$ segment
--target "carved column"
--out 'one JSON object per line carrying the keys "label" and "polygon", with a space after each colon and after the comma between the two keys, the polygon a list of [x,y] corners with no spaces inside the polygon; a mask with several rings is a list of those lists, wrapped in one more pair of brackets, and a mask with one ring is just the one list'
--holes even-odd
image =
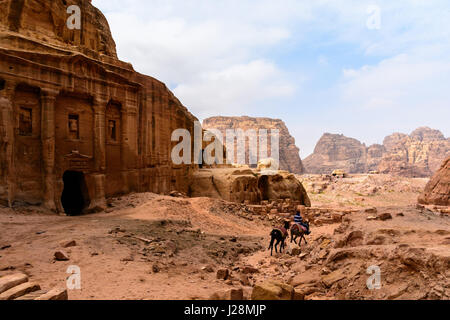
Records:
{"label": "carved column", "polygon": [[44,186],[44,206],[51,210],[56,211],[55,198],[55,185],[56,181],[55,176],[55,105],[57,92],[51,91],[43,91],[41,95],[42,110],[41,123],[42,158],[43,160]]}
{"label": "carved column", "polygon": [[16,177],[15,177],[14,150],[15,135],[14,134],[14,114],[12,101],[14,97],[15,84],[11,82],[7,82],[4,90],[0,91],[0,164],[4,168],[3,177],[0,177],[1,182],[6,188],[6,192],[1,196],[5,205],[12,206],[14,201],[15,195]]}
{"label": "carved column", "polygon": [[128,167],[127,169],[128,163],[129,146],[128,129],[128,111],[125,105],[122,103],[121,116],[121,161],[122,179],[123,187],[122,191],[125,193],[129,193],[128,174]]}
{"label": "carved column", "polygon": [[107,102],[100,99],[94,99],[93,103],[94,111],[94,167],[96,172],[93,176],[95,186],[93,191],[94,197],[91,202],[90,207],[91,209],[96,208],[106,208],[105,189],[106,154],[106,112]]}
{"label": "carved column", "polygon": [[106,130],[105,123],[106,119],[105,116],[107,104],[106,102],[98,99],[94,99],[94,113],[95,111],[94,120],[94,151],[95,171],[104,173],[106,169]]}

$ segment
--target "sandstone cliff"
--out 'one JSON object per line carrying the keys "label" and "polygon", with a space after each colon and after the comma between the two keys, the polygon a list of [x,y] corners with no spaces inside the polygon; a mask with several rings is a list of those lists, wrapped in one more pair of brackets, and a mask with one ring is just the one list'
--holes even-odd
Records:
{"label": "sandstone cliff", "polygon": [[[218,116],[205,119],[202,126],[206,129],[216,129],[221,131],[224,138],[224,143],[226,140],[226,129],[241,129],[245,131],[253,129],[258,134],[259,129],[264,129],[269,130],[269,135],[271,129],[279,129],[280,139],[279,143],[280,147],[279,154],[280,169],[292,172],[293,173],[300,174],[304,172],[304,168],[299,155],[299,149],[295,144],[295,139],[290,134],[284,122],[278,119],[264,118],[254,118],[245,116],[241,117],[224,117]],[[249,148],[247,143],[246,148],[246,164],[249,164],[248,152]],[[268,144],[268,152],[270,157],[270,137],[267,142]],[[257,160],[261,160],[258,155]]]}
{"label": "sandstone cliff", "polygon": [[303,160],[307,173],[329,174],[335,169],[343,169],[349,173],[366,173],[372,171],[410,177],[424,177],[431,176],[439,167],[441,163],[450,153],[450,139],[446,139],[440,131],[421,126],[410,134],[395,133],[385,138],[382,146],[376,144],[369,147],[355,139],[340,135],[325,133],[317,144],[313,154]]}
{"label": "sandstone cliff", "polygon": [[419,198],[419,203],[426,204],[432,204],[439,205],[450,206],[450,156],[444,162],[439,170],[435,174],[431,179],[425,188],[424,192]]}
{"label": "sandstone cliff", "polygon": [[[195,165],[174,165],[171,160],[171,148],[176,144],[171,141],[171,132],[178,128],[185,128],[193,132],[195,118],[166,87],[163,83],[151,77],[136,73],[131,65],[117,58],[115,45],[107,21],[101,12],[92,5],[90,0],[2,0],[0,6],[0,203],[11,206],[16,203],[41,204],[54,211],[75,214],[104,207],[106,198],[119,194],[148,191],[159,193],[167,193],[175,189],[187,192],[189,177],[194,169]],[[76,5],[80,8],[81,28],[69,29],[66,23],[71,14],[66,12],[70,5]]]}

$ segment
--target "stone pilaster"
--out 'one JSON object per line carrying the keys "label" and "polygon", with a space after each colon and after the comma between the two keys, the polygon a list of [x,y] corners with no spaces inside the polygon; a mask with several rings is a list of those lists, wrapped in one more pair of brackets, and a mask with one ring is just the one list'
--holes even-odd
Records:
{"label": "stone pilaster", "polygon": [[128,194],[129,190],[128,175],[127,169],[129,153],[129,149],[128,126],[128,112],[126,108],[122,104],[121,117],[121,166],[122,174],[123,192]]}
{"label": "stone pilaster", "polygon": [[43,91],[41,95],[42,112],[41,119],[41,132],[42,150],[44,189],[44,206],[48,209],[56,211],[55,198],[55,185],[56,181],[55,176],[55,108],[57,92],[51,91]]}
{"label": "stone pilaster", "polygon": [[4,90],[0,91],[0,163],[4,169],[3,175],[0,179],[1,183],[5,189],[5,191],[1,196],[3,204],[11,207],[13,204],[15,196],[16,177],[15,173],[14,156],[14,145],[15,141],[14,128],[14,114],[12,100],[13,102],[15,84],[7,81]]}
{"label": "stone pilaster", "polygon": [[104,173],[106,169],[106,138],[105,115],[107,103],[104,101],[98,99],[94,99],[94,151],[95,171]]}

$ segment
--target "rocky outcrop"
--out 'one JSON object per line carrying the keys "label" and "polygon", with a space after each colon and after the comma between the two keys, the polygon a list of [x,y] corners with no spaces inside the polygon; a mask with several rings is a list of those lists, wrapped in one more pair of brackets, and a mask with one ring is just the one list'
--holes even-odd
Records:
{"label": "rocky outcrop", "polygon": [[272,201],[282,199],[288,199],[298,201],[300,205],[310,206],[311,203],[305,189],[299,180],[293,174],[283,171],[273,175],[266,175],[248,168],[224,168],[222,169],[203,169],[194,173],[192,181],[189,187],[189,196],[194,197],[207,197],[221,199],[232,202],[254,204],[258,204],[264,201]]}
{"label": "rocky outcrop", "polygon": [[[280,147],[279,152],[279,161],[280,169],[288,171],[292,173],[300,174],[304,172],[304,168],[299,155],[299,149],[295,144],[295,140],[290,134],[284,122],[278,119],[264,118],[254,118],[245,116],[241,117],[224,117],[219,116],[206,119],[203,122],[204,129],[216,129],[222,132],[224,144],[226,141],[226,129],[241,129],[245,132],[248,130],[255,130],[257,137],[260,129],[264,129],[269,131],[268,136],[267,147],[268,153],[267,157],[271,157],[270,152],[270,130],[278,128],[280,137],[279,143]],[[245,149],[245,164],[252,165],[256,165],[257,161],[261,160],[258,153],[257,156],[256,162],[252,164],[249,160],[249,147],[247,142]],[[235,141],[235,159],[239,158],[237,154],[237,141]],[[255,143],[259,146],[259,142]]]}
{"label": "rocky outcrop", "polygon": [[305,159],[303,162],[308,173],[329,174],[336,169],[342,169],[349,173],[361,172],[366,170],[365,164],[366,152],[366,147],[362,143],[355,139],[346,137],[342,135],[326,133],[321,138],[314,149],[314,153]]}
{"label": "rocky outcrop", "polygon": [[[15,203],[42,204],[51,210],[59,212],[76,213],[105,208],[105,198],[120,194],[149,191],[157,193],[167,193],[173,190],[187,192],[189,178],[196,165],[175,165],[171,160],[171,149],[177,144],[171,141],[171,134],[175,129],[184,128],[193,134],[195,118],[167,88],[164,84],[155,79],[135,72],[130,64],[118,60],[114,41],[105,18],[88,0],[69,0],[59,1],[37,0],[5,0],[0,2],[0,203],[11,206]],[[70,5],[78,5],[81,15],[81,29],[69,29],[66,23],[70,15],[66,12]]]}
{"label": "rocky outcrop", "polygon": [[445,158],[450,155],[450,139],[446,139],[440,131],[431,129],[426,127],[421,127],[412,132],[409,136],[401,133],[395,133],[385,138],[384,143],[386,151],[379,165],[379,172],[410,177],[425,177],[430,176],[438,169]]}
{"label": "rocky outcrop", "polygon": [[313,154],[303,160],[307,173],[329,174],[335,169],[342,169],[349,173],[367,173],[371,171],[378,171],[382,173],[411,177],[429,177],[439,168],[440,164],[446,156],[450,155],[450,139],[446,139],[440,131],[424,127],[417,129],[410,134],[394,133],[384,139],[383,145],[375,144],[368,147],[364,144],[355,139],[335,134],[325,133],[317,144]]}
{"label": "rocky outcrop", "polygon": [[444,162],[439,170],[435,174],[431,179],[425,188],[424,192],[419,198],[419,203],[424,204],[432,204],[437,205],[450,206],[450,156]]}

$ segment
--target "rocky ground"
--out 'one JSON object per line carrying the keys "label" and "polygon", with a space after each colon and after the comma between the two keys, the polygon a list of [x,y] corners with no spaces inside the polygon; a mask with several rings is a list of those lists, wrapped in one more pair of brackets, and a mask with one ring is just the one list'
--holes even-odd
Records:
{"label": "rocky ground", "polygon": [[[310,194],[314,207],[306,213],[312,224],[312,233],[300,248],[290,243],[285,253],[271,256],[267,250],[271,228],[278,225],[282,217],[290,215],[286,212],[256,213],[253,207],[213,199],[173,197],[150,194],[136,194],[111,200],[106,212],[76,217],[56,216],[36,207],[0,208],[0,276],[21,272],[25,273],[31,281],[39,283],[44,291],[66,284],[68,266],[79,265],[81,272],[81,290],[69,290],[69,299],[237,299],[241,298],[302,299],[450,299],[450,221],[447,208],[416,206],[416,200],[426,180],[393,178],[386,176],[358,176],[331,182],[321,192],[311,192],[324,178],[320,176],[301,176]],[[368,278],[367,269],[371,266],[378,266],[381,274],[381,290],[368,290],[366,283]]]}

